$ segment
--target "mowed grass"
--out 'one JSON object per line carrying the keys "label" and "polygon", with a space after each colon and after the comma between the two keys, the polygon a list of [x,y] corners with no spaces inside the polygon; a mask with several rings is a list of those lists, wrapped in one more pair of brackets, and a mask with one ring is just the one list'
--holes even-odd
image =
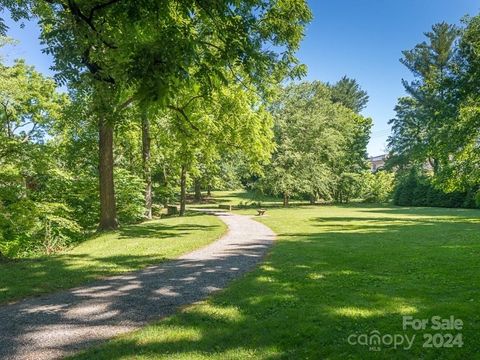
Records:
{"label": "mowed grass", "polygon": [[262,194],[258,192],[250,191],[241,191],[216,191],[212,194],[216,202],[222,204],[227,204],[234,205],[256,203],[260,202],[263,205],[282,205],[282,199],[275,197]]}
{"label": "mowed grass", "polygon": [[[268,210],[267,215],[258,219],[269,226],[280,236],[263,265],[201,304],[188,307],[176,315],[75,357],[79,359],[410,359],[475,359],[480,355],[480,211],[420,208],[319,206]],[[446,330],[439,333],[462,333],[464,345],[460,348],[423,348],[423,333],[438,333],[428,327],[425,331],[402,330],[402,318],[405,314],[420,319],[429,319],[433,316],[454,317],[463,320],[463,330]],[[416,337],[410,350],[404,350],[403,346],[383,345],[374,351],[367,346],[348,344],[350,334],[369,334],[375,329],[382,335],[405,334]]]}
{"label": "mowed grass", "polygon": [[135,270],[173,258],[203,246],[219,238],[226,230],[226,225],[214,216],[196,214],[182,218],[178,217],[150,221],[137,225],[123,227],[118,231],[99,235],[88,240],[65,253],[0,263],[0,304],[32,295],[36,295],[73,287],[101,277],[112,275]]}
{"label": "mowed grass", "polygon": [[[259,204],[262,207],[278,207],[283,205],[283,199],[279,197],[269,196],[256,191],[232,190],[234,191],[213,191],[209,203],[195,204],[190,205],[190,207],[197,208],[202,208],[215,207],[219,204],[237,206],[247,206],[258,207]],[[297,199],[291,199],[289,204],[296,205],[307,204],[309,201]]]}

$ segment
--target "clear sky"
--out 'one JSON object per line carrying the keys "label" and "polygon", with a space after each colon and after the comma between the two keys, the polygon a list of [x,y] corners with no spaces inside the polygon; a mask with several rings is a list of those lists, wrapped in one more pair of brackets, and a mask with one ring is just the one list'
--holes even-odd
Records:
{"label": "clear sky", "polygon": [[386,140],[389,134],[388,120],[394,117],[394,108],[397,98],[404,94],[401,78],[411,79],[409,72],[399,61],[402,50],[411,49],[418,43],[424,40],[423,32],[429,31],[434,23],[444,21],[457,24],[465,14],[476,15],[480,8],[480,1],[474,0],[309,0],[315,19],[308,27],[305,39],[298,55],[303,62],[308,65],[309,71],[307,79],[334,82],[344,75],[355,78],[368,93],[371,99],[363,114],[373,117],[374,125],[368,151],[370,155],[378,155],[384,152]]}
{"label": "clear sky", "polygon": [[[403,96],[402,78],[411,79],[410,74],[399,61],[402,50],[410,49],[416,44],[424,40],[423,33],[429,30],[434,23],[444,21],[457,24],[465,14],[476,15],[480,9],[480,1],[474,0],[309,0],[315,18],[307,28],[306,35],[298,55],[302,62],[308,65],[308,80],[318,80],[334,82],[344,75],[355,78],[368,93],[371,99],[363,114],[373,118],[374,122],[371,141],[368,148],[369,155],[378,155],[384,152],[385,143],[389,133],[388,120],[394,116],[393,109],[399,96]],[[38,40],[38,29],[34,23],[27,23],[22,30],[17,24],[8,22],[11,28],[9,32],[10,36],[20,41],[19,45],[9,50],[10,58],[23,57],[40,71],[51,75],[49,68],[52,62],[51,58],[41,52],[41,45]]]}

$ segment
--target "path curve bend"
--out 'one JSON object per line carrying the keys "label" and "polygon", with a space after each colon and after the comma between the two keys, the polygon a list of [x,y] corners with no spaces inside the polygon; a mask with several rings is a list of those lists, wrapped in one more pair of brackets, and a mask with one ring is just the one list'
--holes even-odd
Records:
{"label": "path curve bend", "polygon": [[32,298],[0,307],[0,359],[10,359],[21,360],[30,359],[41,360],[61,358],[102,342],[117,335],[134,330],[151,322],[172,314],[180,307],[204,299],[212,292],[223,288],[233,279],[238,277],[259,263],[276,236],[269,228],[247,216],[228,213],[213,212],[227,225],[229,230],[223,237],[207,246],[189,253],[169,262],[149,267],[142,270],[93,282],[84,286],[36,298]]}

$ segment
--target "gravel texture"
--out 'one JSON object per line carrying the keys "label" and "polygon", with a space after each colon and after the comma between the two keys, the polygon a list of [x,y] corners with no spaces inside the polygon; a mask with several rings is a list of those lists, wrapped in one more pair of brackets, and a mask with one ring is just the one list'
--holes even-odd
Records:
{"label": "gravel texture", "polygon": [[245,216],[228,213],[212,212],[228,225],[229,230],[227,234],[217,241],[205,247],[182,256],[175,260],[138,271],[97,281],[81,287],[41,297],[28,299],[12,304],[0,307],[0,359],[32,359],[39,360],[60,358],[99,343],[120,334],[134,330],[151,322],[172,314],[180,307],[203,299],[214,291],[223,288],[233,279],[238,277],[256,265],[263,257],[276,235],[267,227]]}

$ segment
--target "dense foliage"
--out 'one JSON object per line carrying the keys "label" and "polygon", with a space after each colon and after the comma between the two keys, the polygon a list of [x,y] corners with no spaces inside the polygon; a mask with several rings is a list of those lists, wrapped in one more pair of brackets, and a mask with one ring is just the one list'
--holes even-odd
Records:
{"label": "dense foliage", "polygon": [[387,202],[391,199],[394,188],[395,175],[391,172],[381,170],[374,173],[368,172],[364,173],[364,181],[362,194],[362,198],[365,202],[376,203],[382,203]]}
{"label": "dense foliage", "polygon": [[[141,119],[142,139],[142,177],[146,183],[145,196],[147,218],[151,216],[153,194],[150,122],[156,113],[169,109],[177,114],[171,117],[184,138],[178,145],[182,147],[184,161],[180,166],[183,200],[187,181],[186,175],[192,162],[191,140],[193,128],[188,108],[196,98],[213,98],[212,94],[231,84],[259,93],[264,102],[273,86],[288,77],[297,77],[305,74],[305,67],[299,63],[294,54],[302,40],[304,26],[312,18],[306,0],[270,1],[257,0],[236,2],[218,0],[207,3],[200,1],[148,0],[143,2],[54,0],[1,0],[0,4],[7,8],[15,20],[38,18],[45,51],[53,55],[57,81],[67,85],[74,98],[86,98],[85,104],[92,122],[97,125],[100,214],[100,229],[114,229],[118,226],[114,174],[114,144],[115,128],[130,116],[131,107],[138,108],[137,116]],[[244,131],[231,126],[230,133]],[[182,199],[182,214],[185,207]],[[225,118],[217,121],[230,121]]]}
{"label": "dense foliage", "polygon": [[371,120],[356,113],[342,104],[332,101],[332,89],[319,82],[305,82],[285,87],[271,109],[275,122],[274,128],[276,145],[271,164],[264,170],[265,176],[259,184],[264,191],[271,194],[283,196],[286,206],[291,196],[303,196],[314,202],[319,199],[328,200],[346,201],[359,195],[362,187],[363,174],[367,168],[366,157],[366,146],[369,139]]}
{"label": "dense foliage", "polygon": [[475,208],[479,205],[476,194],[479,188],[471,188],[468,192],[455,191],[447,193],[435,186],[432,182],[432,177],[413,170],[409,173],[402,176],[397,180],[397,184],[393,196],[393,200],[395,204],[403,206],[428,206],[437,207],[460,208]]}
{"label": "dense foliage", "polygon": [[330,99],[335,103],[339,103],[352,110],[357,113],[360,113],[366,106],[368,102],[369,97],[366,91],[362,90],[360,86],[355,79],[347,78],[349,77],[344,76],[336,83],[332,85],[329,85],[331,92]]}
{"label": "dense foliage", "polygon": [[56,155],[57,147],[53,144],[46,144],[44,140],[47,133],[51,132],[55,123],[61,116],[62,108],[68,104],[68,98],[55,92],[56,84],[51,80],[47,79],[20,60],[9,66],[0,63],[0,238],[0,253],[6,255],[23,251],[30,251],[40,249],[50,252],[65,245],[79,234],[81,228],[72,214],[73,210],[66,200],[62,188],[69,182],[69,174],[64,171]]}
{"label": "dense foliage", "polygon": [[[1,0],[0,4],[14,20],[38,21],[43,49],[54,57],[55,81],[45,78],[20,60],[10,66],[0,63],[0,119],[2,129],[0,147],[0,232],[1,252],[12,257],[38,251],[57,251],[98,226],[100,230],[114,229],[120,224],[149,218],[162,205],[180,200],[180,214],[184,215],[187,189],[193,187],[197,190],[238,182],[239,165],[243,174],[260,173],[273,150],[272,119],[266,108],[275,86],[286,78],[302,76],[306,70],[294,56],[303,36],[303,28],[312,17],[305,0],[235,2],[219,0],[206,5],[201,1],[161,1],[125,2],[119,1],[91,2],[85,1]],[[57,83],[68,88],[66,95],[56,91]],[[5,35],[6,26],[0,18],[0,35]]]}
{"label": "dense foliage", "polygon": [[[400,98],[396,110],[396,117],[391,121],[393,133],[389,140],[390,155],[389,166],[397,170],[399,181],[395,199],[397,204],[413,204],[439,206],[473,206],[472,195],[479,189],[480,181],[479,162],[480,164],[479,99],[480,27],[480,16],[466,18],[462,28],[444,23],[433,25],[431,32],[426,33],[427,41],[420,43],[412,50],[404,51],[402,61],[414,76],[414,80],[410,82],[403,81],[408,96]],[[420,174],[414,182],[413,173]]]}

